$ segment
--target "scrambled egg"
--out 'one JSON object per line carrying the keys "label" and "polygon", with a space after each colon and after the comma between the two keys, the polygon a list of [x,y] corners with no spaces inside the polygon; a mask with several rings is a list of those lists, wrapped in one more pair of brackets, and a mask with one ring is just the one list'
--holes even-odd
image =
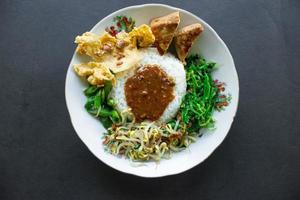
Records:
{"label": "scrambled egg", "polygon": [[147,25],[144,24],[140,26],[135,28],[129,33],[123,32],[118,33],[115,38],[108,33],[105,33],[101,36],[88,32],[76,37],[75,41],[78,45],[76,51],[77,53],[90,56],[95,62],[90,62],[86,64],[80,64],[74,66],[75,72],[80,76],[88,76],[88,81],[93,85],[99,85],[103,84],[105,80],[113,80],[113,75],[109,70],[115,73],[121,72],[133,67],[139,62],[140,58],[139,54],[138,47],[149,47],[154,43],[155,39],[154,35],[152,33],[151,28]]}
{"label": "scrambled egg", "polygon": [[109,68],[106,67],[100,63],[96,62],[89,62],[87,63],[75,64],[74,67],[75,72],[80,76],[85,77],[87,77],[87,81],[92,85],[97,85],[101,86],[104,85],[105,81],[112,81],[112,82],[114,85],[116,81],[114,75],[110,72]]}
{"label": "scrambled egg", "polygon": [[99,36],[95,34],[90,32],[86,32],[81,36],[77,36],[74,42],[78,44],[76,51],[76,52],[80,54],[84,54],[89,56],[94,60],[98,61],[102,58],[105,53],[109,53],[109,49],[112,49],[114,45],[115,47],[116,42],[116,38],[112,36],[111,36],[107,33],[101,36]]}
{"label": "scrambled egg", "polygon": [[148,25],[144,24],[136,28],[135,28],[129,33],[129,37],[130,37],[137,40],[139,46],[142,47],[147,47],[153,44],[155,40],[155,38],[153,34],[152,33],[151,29]]}

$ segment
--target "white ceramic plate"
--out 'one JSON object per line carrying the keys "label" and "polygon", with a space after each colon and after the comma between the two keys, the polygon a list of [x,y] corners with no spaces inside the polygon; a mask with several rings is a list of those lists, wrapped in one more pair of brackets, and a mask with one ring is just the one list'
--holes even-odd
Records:
{"label": "white ceramic plate", "polygon": [[75,74],[72,67],[74,64],[86,61],[84,57],[74,54],[68,69],[66,78],[65,93],[67,106],[73,126],[78,135],[94,155],[103,162],[113,168],[126,173],[144,177],[158,177],[181,173],[193,167],[202,162],[221,144],[228,132],[233,121],[238,105],[239,89],[238,78],[233,59],[226,45],[213,29],[203,20],[187,11],[177,8],[160,4],[146,4],[135,6],[127,7],[117,11],[104,18],[91,29],[91,32],[98,34],[103,33],[106,27],[111,25],[114,17],[118,15],[125,15],[133,17],[136,21],[136,26],[144,23],[149,24],[150,19],[168,14],[174,11],[180,11],[181,19],[180,27],[194,23],[199,22],[203,25],[205,30],[197,41],[193,47],[192,52],[201,54],[206,60],[217,62],[220,68],[213,73],[214,78],[227,83],[226,91],[232,95],[232,99],[230,105],[222,112],[215,112],[214,117],[216,120],[216,130],[206,133],[194,143],[188,149],[178,153],[174,153],[171,159],[167,160],[163,160],[158,164],[154,162],[148,162],[144,165],[140,166],[134,166],[126,159],[117,157],[105,152],[102,143],[102,134],[105,130],[100,122],[85,111],[84,106],[86,100],[83,91],[87,84]]}

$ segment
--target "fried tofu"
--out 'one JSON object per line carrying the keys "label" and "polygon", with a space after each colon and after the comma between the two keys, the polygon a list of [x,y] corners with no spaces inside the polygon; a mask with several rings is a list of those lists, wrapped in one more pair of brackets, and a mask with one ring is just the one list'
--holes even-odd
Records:
{"label": "fried tofu", "polygon": [[185,63],[185,59],[187,56],[193,44],[197,38],[203,31],[204,30],[203,26],[199,23],[195,23],[188,26],[184,27],[177,32],[175,36],[175,46],[178,57],[183,63]]}
{"label": "fried tofu", "polygon": [[163,55],[167,50],[172,41],[176,31],[180,22],[180,19],[179,12],[175,12],[168,15],[153,19],[150,24],[153,35],[154,33],[155,39],[155,45],[160,54]]}

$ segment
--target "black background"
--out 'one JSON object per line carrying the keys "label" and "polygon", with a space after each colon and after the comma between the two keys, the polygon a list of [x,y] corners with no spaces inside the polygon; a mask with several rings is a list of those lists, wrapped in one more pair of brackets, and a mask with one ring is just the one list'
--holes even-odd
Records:
{"label": "black background", "polygon": [[92,155],[76,135],[71,125],[64,100],[64,85],[67,68],[75,47],[73,42],[76,35],[88,30],[103,17],[120,8],[131,5],[146,3],[146,1],[58,0],[18,0],[0,0],[0,82],[1,86],[0,105],[0,200],[29,199],[73,199],[200,199],[205,200],[232,199],[295,200],[300,199],[300,53],[300,0],[231,1],[227,0],[169,1],[163,2],[191,11],[209,23],[219,34],[228,46],[234,58],[240,81],[240,100],[237,115],[227,138],[217,150],[204,163],[180,175],[154,179],[146,179],[120,173],[108,167]]}

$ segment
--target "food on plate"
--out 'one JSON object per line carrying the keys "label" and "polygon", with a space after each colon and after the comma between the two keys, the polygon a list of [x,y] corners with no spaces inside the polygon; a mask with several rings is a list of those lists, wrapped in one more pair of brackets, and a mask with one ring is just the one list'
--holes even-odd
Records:
{"label": "food on plate", "polygon": [[184,27],[177,32],[175,36],[175,46],[177,54],[179,58],[182,62],[184,62],[193,44],[198,37],[203,31],[204,30],[202,25],[200,23],[197,23]]}
{"label": "food on plate", "polygon": [[107,32],[100,36],[93,33],[87,32],[82,35],[76,37],[75,41],[78,45],[76,51],[77,53],[86,55],[91,57],[94,61],[99,62],[111,70],[115,73],[123,71],[135,66],[138,62],[140,57],[137,48],[140,47],[146,47],[150,46],[154,43],[155,39],[149,26],[144,24],[134,28],[129,33],[125,32],[120,32],[113,36],[108,33]]}
{"label": "food on plate", "polygon": [[[96,60],[100,59],[103,54],[105,53],[104,48],[104,44],[101,43],[100,36],[90,32],[87,32],[79,36],[78,35],[75,39],[75,43],[78,44],[77,49],[76,47],[76,52],[80,54],[84,54],[89,56]],[[116,40],[113,38],[112,38],[112,39]],[[109,44],[108,44],[109,46],[111,45]]]}
{"label": "food on plate", "polygon": [[120,32],[130,32],[135,26],[135,22],[130,16],[129,18],[125,16],[117,16],[113,18],[113,22],[116,24],[106,28],[105,31],[109,33],[110,35],[115,36]]}
{"label": "food on plate", "polygon": [[102,64],[97,62],[91,62],[93,61],[86,63],[76,64],[74,65],[74,69],[79,76],[86,77],[88,82],[92,85],[94,85],[103,86],[105,82],[110,81],[111,81],[114,85],[116,81],[114,75],[110,72],[109,68]]}
{"label": "food on plate", "polygon": [[112,126],[113,123],[118,123],[121,121],[119,113],[114,109],[115,104],[116,102],[112,98],[108,97],[112,87],[112,82],[107,81],[103,86],[99,87],[100,86],[91,85],[87,88],[84,91],[85,96],[87,97],[87,101],[85,105],[85,109],[92,115],[100,119],[104,127],[108,128]]}
{"label": "food on plate", "polygon": [[[200,129],[214,128],[214,123],[213,114],[214,110],[222,110],[227,105],[230,100],[230,96],[222,94],[224,84],[217,81],[213,81],[211,74],[215,67],[215,63],[208,62],[197,55],[193,55],[187,58],[186,73],[186,85],[187,83],[186,93],[180,103],[180,107],[176,116],[170,119],[166,119],[163,123],[147,120],[140,123],[136,123],[133,114],[128,110],[124,110],[121,114],[122,122],[118,125],[109,127],[104,139],[103,143],[108,151],[115,155],[124,155],[134,161],[141,161],[154,160],[158,161],[163,158],[170,158],[171,152],[177,152],[186,149],[191,143],[196,142],[197,138],[201,136]],[[214,83],[218,82],[219,87]]]}
{"label": "food on plate", "polygon": [[[139,73],[133,69],[124,74],[122,73],[116,76],[118,80],[115,87],[112,88],[111,97],[117,101],[116,108],[119,112],[132,108],[139,109],[139,112],[145,112],[145,119],[150,113],[146,111],[152,109],[150,112],[160,113],[159,121],[165,122],[174,117],[179,109],[182,99],[186,92],[186,76],[183,64],[179,60],[169,53],[161,57],[155,48],[148,48],[141,51],[141,59],[139,63],[142,68],[139,70],[142,72],[143,67],[147,66],[155,68],[160,67],[161,77],[150,77],[152,80],[146,80],[141,73],[140,76],[135,76]],[[127,85],[127,90],[129,86],[129,79],[135,77],[142,79],[136,84],[131,84],[134,89],[142,92],[141,96],[139,96],[142,102],[128,102],[127,97],[136,94],[128,94],[128,91],[126,93],[126,83]],[[169,86],[160,85],[164,82],[170,84],[172,84]],[[163,106],[166,101],[172,99],[167,105]],[[162,80],[155,80],[155,78],[160,79]],[[141,98],[143,94],[145,98]],[[157,99],[161,97],[165,99]],[[173,82],[175,86],[172,86]],[[161,88],[155,88],[159,86]]]}
{"label": "food on plate", "polygon": [[156,18],[152,20],[150,24],[151,28],[152,31],[155,37],[155,45],[157,48],[160,54],[165,54],[168,49],[172,41],[178,26],[180,22],[180,17],[179,12],[175,12],[168,15]]}
{"label": "food on plate", "polygon": [[157,65],[153,64],[144,65],[138,69],[134,75],[127,79],[125,86],[125,91],[126,101],[128,105],[131,109],[134,115],[137,122],[141,122],[145,120],[153,121],[158,120],[169,104],[174,98],[173,92],[174,84],[173,80]]}
{"label": "food on plate", "polygon": [[130,33],[129,31],[129,35],[131,39],[132,41],[133,39],[133,43],[137,41],[139,47],[147,47],[151,46],[154,42],[155,41],[155,37],[152,32],[150,27],[147,25],[144,24],[138,27],[139,28],[134,28]]}
{"label": "food on plate", "polygon": [[[123,155],[133,161],[144,161],[153,160],[158,161],[164,158],[170,158],[172,152],[182,151],[201,136],[200,129],[214,128],[214,121],[213,114],[215,110],[221,111],[230,103],[230,96],[224,94],[225,84],[213,79],[211,74],[215,67],[215,63],[209,62],[197,55],[188,55],[189,51],[195,40],[203,30],[202,24],[194,24],[183,28],[176,33],[175,44],[179,60],[167,51],[176,31],[180,21],[179,11],[153,20],[150,26],[145,23],[135,28],[135,22],[132,18],[124,16],[118,16],[114,18],[117,27],[111,26],[101,35],[88,32],[76,37],[75,43],[78,45],[76,51],[79,55],[88,55],[92,61],[85,63],[74,64],[74,70],[77,75],[85,78],[90,85],[83,91],[87,99],[85,108],[90,114],[99,119],[108,132],[104,133],[103,145],[108,152],[115,155]],[[156,48],[152,47],[155,43]]]}

